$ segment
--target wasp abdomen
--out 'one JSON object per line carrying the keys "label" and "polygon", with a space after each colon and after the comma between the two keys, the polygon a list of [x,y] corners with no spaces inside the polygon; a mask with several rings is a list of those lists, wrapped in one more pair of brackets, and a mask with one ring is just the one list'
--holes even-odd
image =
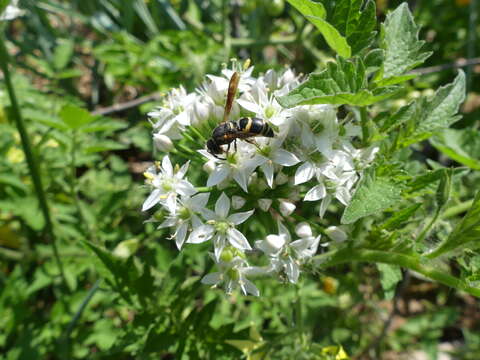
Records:
{"label": "wasp abdomen", "polygon": [[273,131],[267,123],[263,120],[259,118],[243,118],[238,121],[238,130],[243,133],[249,136],[255,136],[274,137]]}

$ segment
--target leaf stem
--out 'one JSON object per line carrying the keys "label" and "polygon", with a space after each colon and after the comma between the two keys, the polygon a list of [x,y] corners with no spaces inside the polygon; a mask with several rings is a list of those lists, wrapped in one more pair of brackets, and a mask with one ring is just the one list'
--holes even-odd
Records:
{"label": "leaf stem", "polygon": [[442,271],[438,270],[433,265],[427,265],[427,260],[422,261],[422,258],[404,254],[394,253],[387,251],[353,248],[350,247],[328,252],[317,256],[313,258],[314,264],[320,268],[324,268],[354,261],[363,262],[376,262],[397,265],[417,272],[431,279],[443,284],[466,292],[480,298],[480,288],[471,287],[462,280]]}
{"label": "leaf stem", "polygon": [[0,66],[4,75],[4,79],[8,94],[10,99],[13,117],[20,136],[23,148],[34,187],[45,222],[45,226],[48,238],[52,245],[55,259],[64,285],[68,288],[62,263],[60,258],[55,236],[54,237],[53,225],[40,174],[30,141],[20,110],[12,83],[9,70],[9,56],[6,48],[4,35],[2,31],[0,34]]}

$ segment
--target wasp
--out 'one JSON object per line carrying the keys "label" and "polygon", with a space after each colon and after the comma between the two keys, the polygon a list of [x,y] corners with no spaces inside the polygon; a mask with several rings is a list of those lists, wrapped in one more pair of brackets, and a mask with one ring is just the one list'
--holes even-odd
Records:
{"label": "wasp", "polygon": [[236,140],[239,139],[252,143],[251,139],[249,138],[263,136],[261,137],[274,137],[274,133],[270,126],[262,119],[254,117],[248,117],[242,118],[237,121],[227,121],[233,105],[240,78],[239,72],[235,72],[230,79],[224,113],[223,121],[213,130],[211,138],[207,141],[206,146],[209,153],[220,159],[217,155],[225,152],[220,145],[228,145],[227,154],[233,141],[236,150]]}

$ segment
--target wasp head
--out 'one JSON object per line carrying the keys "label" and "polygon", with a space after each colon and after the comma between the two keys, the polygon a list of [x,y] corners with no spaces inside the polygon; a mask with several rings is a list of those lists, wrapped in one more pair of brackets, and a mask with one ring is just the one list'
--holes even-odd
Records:
{"label": "wasp head", "polygon": [[208,152],[216,157],[218,157],[215,155],[223,153],[223,151],[221,147],[216,143],[214,139],[209,139],[206,144],[206,145]]}

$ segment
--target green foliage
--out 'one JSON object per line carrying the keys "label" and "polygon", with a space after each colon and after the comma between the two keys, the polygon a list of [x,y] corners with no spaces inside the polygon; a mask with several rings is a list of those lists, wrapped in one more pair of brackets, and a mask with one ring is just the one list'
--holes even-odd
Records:
{"label": "green foliage", "polygon": [[317,74],[313,74],[309,76],[308,80],[292,91],[287,96],[282,96],[277,99],[280,104],[285,107],[293,107],[299,105],[326,104],[367,106],[392,96],[399,88],[389,86],[370,89],[367,82],[367,76],[364,64],[358,57],[355,61],[345,60],[341,58],[337,58],[337,63],[328,63],[327,69]]}
{"label": "green foliage", "polygon": [[[419,28],[405,3],[387,13],[381,2],[353,0],[325,1],[289,0],[286,7],[282,1],[244,1],[230,8],[222,0],[202,1],[78,1],[19,1],[27,12],[22,18],[3,24],[8,30],[7,48],[15,58],[10,67],[18,104],[24,118],[47,198],[63,273],[55,259],[55,250],[46,228],[13,115],[13,106],[2,81],[0,92],[0,353],[7,359],[159,359],[240,359],[348,359],[348,355],[381,358],[421,349],[435,358],[439,341],[464,344],[452,351],[458,358],[478,359],[480,339],[474,315],[478,310],[480,259],[476,243],[480,235],[479,148],[478,128],[470,126],[478,120],[478,109],[464,115],[463,122],[458,114],[468,81],[477,94],[480,82],[460,71],[453,82],[449,70],[424,77],[409,72],[428,59],[428,66],[446,63],[466,55],[467,36],[478,28],[468,28],[468,10],[451,1],[416,2],[415,18],[426,27],[428,43],[419,39]],[[341,132],[350,122],[360,129],[358,143],[380,147],[378,159],[360,181],[348,208],[333,202],[324,220],[313,207],[305,219],[297,219],[295,211],[287,221],[309,221],[328,242],[327,227],[341,219],[348,238],[345,242],[331,241],[331,248],[308,265],[310,271],[297,286],[260,280],[261,299],[228,295],[200,284],[199,279],[209,271],[204,247],[191,247],[179,254],[166,232],[146,223],[140,211],[147,190],[140,185],[152,148],[146,113],[156,105],[154,101],[105,116],[93,115],[93,110],[184,84],[192,89],[206,73],[218,73],[223,61],[250,56],[257,72],[292,64],[299,72],[312,73],[304,83],[277,101],[285,107],[330,103],[340,108]],[[398,308],[394,318],[400,321],[381,337],[394,293],[405,305],[415,309],[415,315]],[[260,210],[252,227],[251,243],[273,231]],[[270,190],[252,189],[252,202]],[[376,11],[385,20],[377,37]],[[184,160],[189,157],[178,151],[173,157]],[[427,139],[442,155],[432,152]],[[1,0],[0,11],[10,2]],[[285,191],[285,199],[297,195]],[[308,207],[295,199],[297,207]]]}
{"label": "green foliage", "polygon": [[341,222],[344,224],[349,224],[354,222],[363,217],[376,214],[381,211],[398,202],[401,198],[401,189],[398,185],[393,183],[386,178],[377,177],[375,178],[371,175],[366,175],[358,187],[349,205],[344,211]]}

